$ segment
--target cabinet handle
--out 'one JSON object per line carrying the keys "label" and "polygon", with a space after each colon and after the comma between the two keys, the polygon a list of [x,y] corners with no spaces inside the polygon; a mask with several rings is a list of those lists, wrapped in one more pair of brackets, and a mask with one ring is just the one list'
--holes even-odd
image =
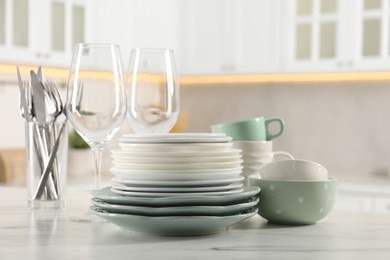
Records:
{"label": "cabinet handle", "polygon": [[50,53],[44,53],[38,52],[37,54],[36,52],[36,57],[39,58],[43,58],[47,59],[50,58],[51,54],[50,56]]}
{"label": "cabinet handle", "polygon": [[337,64],[338,67],[352,67],[354,66],[354,62],[350,60],[348,61],[338,61]]}
{"label": "cabinet handle", "polygon": [[221,68],[223,71],[235,71],[235,65],[231,64],[225,64],[227,65],[222,65]]}

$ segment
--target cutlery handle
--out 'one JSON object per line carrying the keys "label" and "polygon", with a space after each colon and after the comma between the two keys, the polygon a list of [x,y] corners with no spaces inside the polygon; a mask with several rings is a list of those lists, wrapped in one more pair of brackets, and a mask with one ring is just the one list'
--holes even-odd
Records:
{"label": "cutlery handle", "polygon": [[55,143],[48,162],[47,163],[40,180],[38,186],[38,187],[32,199],[36,199],[42,196],[44,189],[50,175],[50,172],[54,162],[60,142],[61,136],[67,122],[67,120],[66,119],[63,123],[58,135],[57,139]]}
{"label": "cutlery handle", "polygon": [[[46,132],[45,128],[41,126],[35,125],[36,131],[36,135],[33,136],[37,138],[37,143],[40,154],[41,160],[42,158],[41,164],[42,162],[42,168],[43,170],[43,166],[48,164],[49,156],[48,148],[47,146],[48,144],[46,136]],[[55,184],[51,175],[49,175],[49,178],[45,181],[47,189],[47,197],[50,199],[58,199],[57,192],[55,185]],[[36,198],[38,198],[42,195],[40,195]],[[34,199],[36,199],[35,196]]]}

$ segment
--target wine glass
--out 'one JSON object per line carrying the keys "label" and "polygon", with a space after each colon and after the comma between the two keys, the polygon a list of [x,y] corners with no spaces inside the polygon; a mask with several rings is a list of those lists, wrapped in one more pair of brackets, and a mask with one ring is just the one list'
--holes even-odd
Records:
{"label": "wine glass", "polygon": [[138,48],[132,50],[131,54],[127,81],[130,86],[127,118],[134,132],[142,134],[147,133],[168,133],[177,121],[179,113],[179,84],[176,74],[174,56],[173,51],[168,49],[146,49]]}
{"label": "wine glass", "polygon": [[125,118],[127,107],[126,103],[125,90],[119,47],[114,44],[91,44],[84,43],[76,45],[73,55],[68,82],[67,91],[67,98],[65,108],[65,114],[75,129],[80,135],[90,146],[94,155],[96,171],[95,172],[95,188],[100,189],[101,162],[103,147],[106,142],[111,139],[114,133],[119,129]]}

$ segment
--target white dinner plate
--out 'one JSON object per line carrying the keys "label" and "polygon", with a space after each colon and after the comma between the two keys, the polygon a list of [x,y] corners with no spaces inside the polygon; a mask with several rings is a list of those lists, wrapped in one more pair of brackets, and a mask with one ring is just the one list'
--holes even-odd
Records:
{"label": "white dinner plate", "polygon": [[254,207],[259,203],[259,198],[255,197],[251,197],[248,201],[241,203],[231,205],[223,206],[189,206],[167,207],[147,207],[124,205],[111,204],[99,199],[95,198],[91,200],[93,205],[97,206],[111,213],[128,214],[140,215],[149,216],[224,216],[229,215],[240,214],[244,213]]}
{"label": "white dinner plate", "polygon": [[240,183],[236,183],[227,185],[219,186],[194,187],[146,187],[132,186],[113,183],[112,187],[117,190],[127,191],[144,192],[166,192],[185,193],[183,194],[194,192],[221,191],[225,191],[242,188],[244,184]]}
{"label": "white dinner plate", "polygon": [[213,157],[236,156],[240,156],[242,151],[243,150],[237,149],[230,149],[222,151],[210,151],[206,150],[194,151],[163,151],[165,152],[157,151],[158,152],[150,151],[142,151],[134,149],[133,151],[125,151],[121,149],[116,148],[111,150],[112,155],[128,158],[131,157],[141,157],[156,158],[167,157],[171,158],[196,157]]}
{"label": "white dinner plate", "polygon": [[113,187],[111,187],[112,192],[123,195],[127,196],[144,197],[150,197],[155,198],[162,197],[183,196],[219,196],[223,195],[236,194],[242,192],[243,192],[243,188],[241,188],[225,191],[220,191],[198,192],[185,192],[187,193],[179,192],[139,192],[133,191],[119,190]]}
{"label": "white dinner plate", "polygon": [[164,173],[155,172],[137,171],[126,171],[119,169],[110,169],[111,172],[117,177],[124,180],[143,180],[166,181],[190,181],[213,180],[221,180],[226,179],[237,178],[241,175],[242,171],[241,169],[234,170],[230,171],[223,171],[215,172],[207,171],[200,173],[182,173],[182,170],[175,173],[168,173],[170,172]]}
{"label": "white dinner plate", "polygon": [[110,180],[114,183],[131,186],[146,187],[199,187],[218,186],[222,186],[243,181],[246,178],[243,176],[239,176],[235,178],[228,178],[213,180],[215,179],[207,180],[196,180],[166,181],[144,180],[127,180],[115,177]]}
{"label": "white dinner plate", "polygon": [[231,141],[226,143],[195,143],[187,144],[189,143],[181,144],[149,144],[139,143],[141,144],[135,143],[119,143],[118,145],[125,151],[134,151],[165,152],[193,152],[197,151],[197,152],[205,150],[210,151],[225,151],[231,149],[232,145]]}
{"label": "white dinner plate", "polygon": [[126,134],[119,138],[119,141],[125,143],[204,143],[225,142],[229,142],[233,139],[231,137],[224,134],[212,133],[172,133],[168,134]]}
{"label": "white dinner plate", "polygon": [[209,156],[203,157],[197,156],[199,157],[179,157],[173,156],[169,157],[163,156],[165,157],[151,157],[127,156],[120,155],[120,156],[112,154],[111,156],[114,161],[120,163],[125,163],[144,164],[146,163],[151,164],[185,163],[212,163],[233,162],[237,162],[242,160],[240,155],[232,156],[221,156],[213,157]]}
{"label": "white dinner plate", "polygon": [[127,196],[115,193],[111,191],[111,187],[107,187],[97,190],[92,190],[92,196],[99,199],[112,204],[126,205],[141,206],[160,207],[179,206],[222,206],[235,204],[242,203],[246,201],[250,198],[256,196],[260,192],[260,188],[251,186],[249,187],[244,187],[242,192],[234,194],[215,196],[183,196],[161,197],[156,198]]}
{"label": "white dinner plate", "polygon": [[113,167],[109,170],[112,172],[118,172],[132,174],[152,174],[156,175],[163,174],[200,174],[217,173],[226,174],[232,172],[238,172],[242,170],[243,168],[242,164],[237,164],[239,165],[230,168],[216,169],[185,169],[187,170],[179,169],[149,169],[151,170],[143,169],[127,169],[115,167]]}
{"label": "white dinner plate", "polygon": [[204,163],[166,163],[162,164],[150,163],[152,164],[146,163],[144,164],[124,163],[113,160],[112,163],[113,168],[119,169],[130,170],[144,170],[165,171],[169,170],[170,171],[175,170],[175,171],[179,170],[183,171],[194,170],[206,170],[211,171],[215,169],[227,169],[227,170],[240,167],[243,160],[239,160],[235,162],[226,162]]}
{"label": "white dinner plate", "polygon": [[203,235],[217,233],[227,230],[229,226],[235,224],[253,216],[258,212],[257,208],[248,213],[224,216],[174,216],[152,217],[137,215],[110,213],[96,206],[91,206],[90,209],[92,214],[94,214],[120,227],[125,232],[146,234],[155,235],[168,235],[175,236],[182,235],[180,236],[193,235]]}

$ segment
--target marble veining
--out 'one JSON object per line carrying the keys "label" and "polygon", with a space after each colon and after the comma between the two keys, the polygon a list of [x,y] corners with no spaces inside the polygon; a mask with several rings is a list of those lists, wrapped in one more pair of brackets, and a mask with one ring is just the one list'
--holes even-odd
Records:
{"label": "marble veining", "polygon": [[74,221],[79,217],[84,216],[90,204],[91,196],[87,190],[76,188],[69,188],[67,194],[67,203],[65,211],[44,211],[40,210],[31,212],[27,211],[26,194],[26,189],[16,188],[0,187],[0,259],[120,259],[301,259],[390,259],[390,214],[360,213],[335,211],[315,225],[297,226],[283,226],[270,224],[260,217],[256,216],[229,228],[228,232],[204,236],[174,237],[152,236],[124,233],[115,226],[109,223]]}

